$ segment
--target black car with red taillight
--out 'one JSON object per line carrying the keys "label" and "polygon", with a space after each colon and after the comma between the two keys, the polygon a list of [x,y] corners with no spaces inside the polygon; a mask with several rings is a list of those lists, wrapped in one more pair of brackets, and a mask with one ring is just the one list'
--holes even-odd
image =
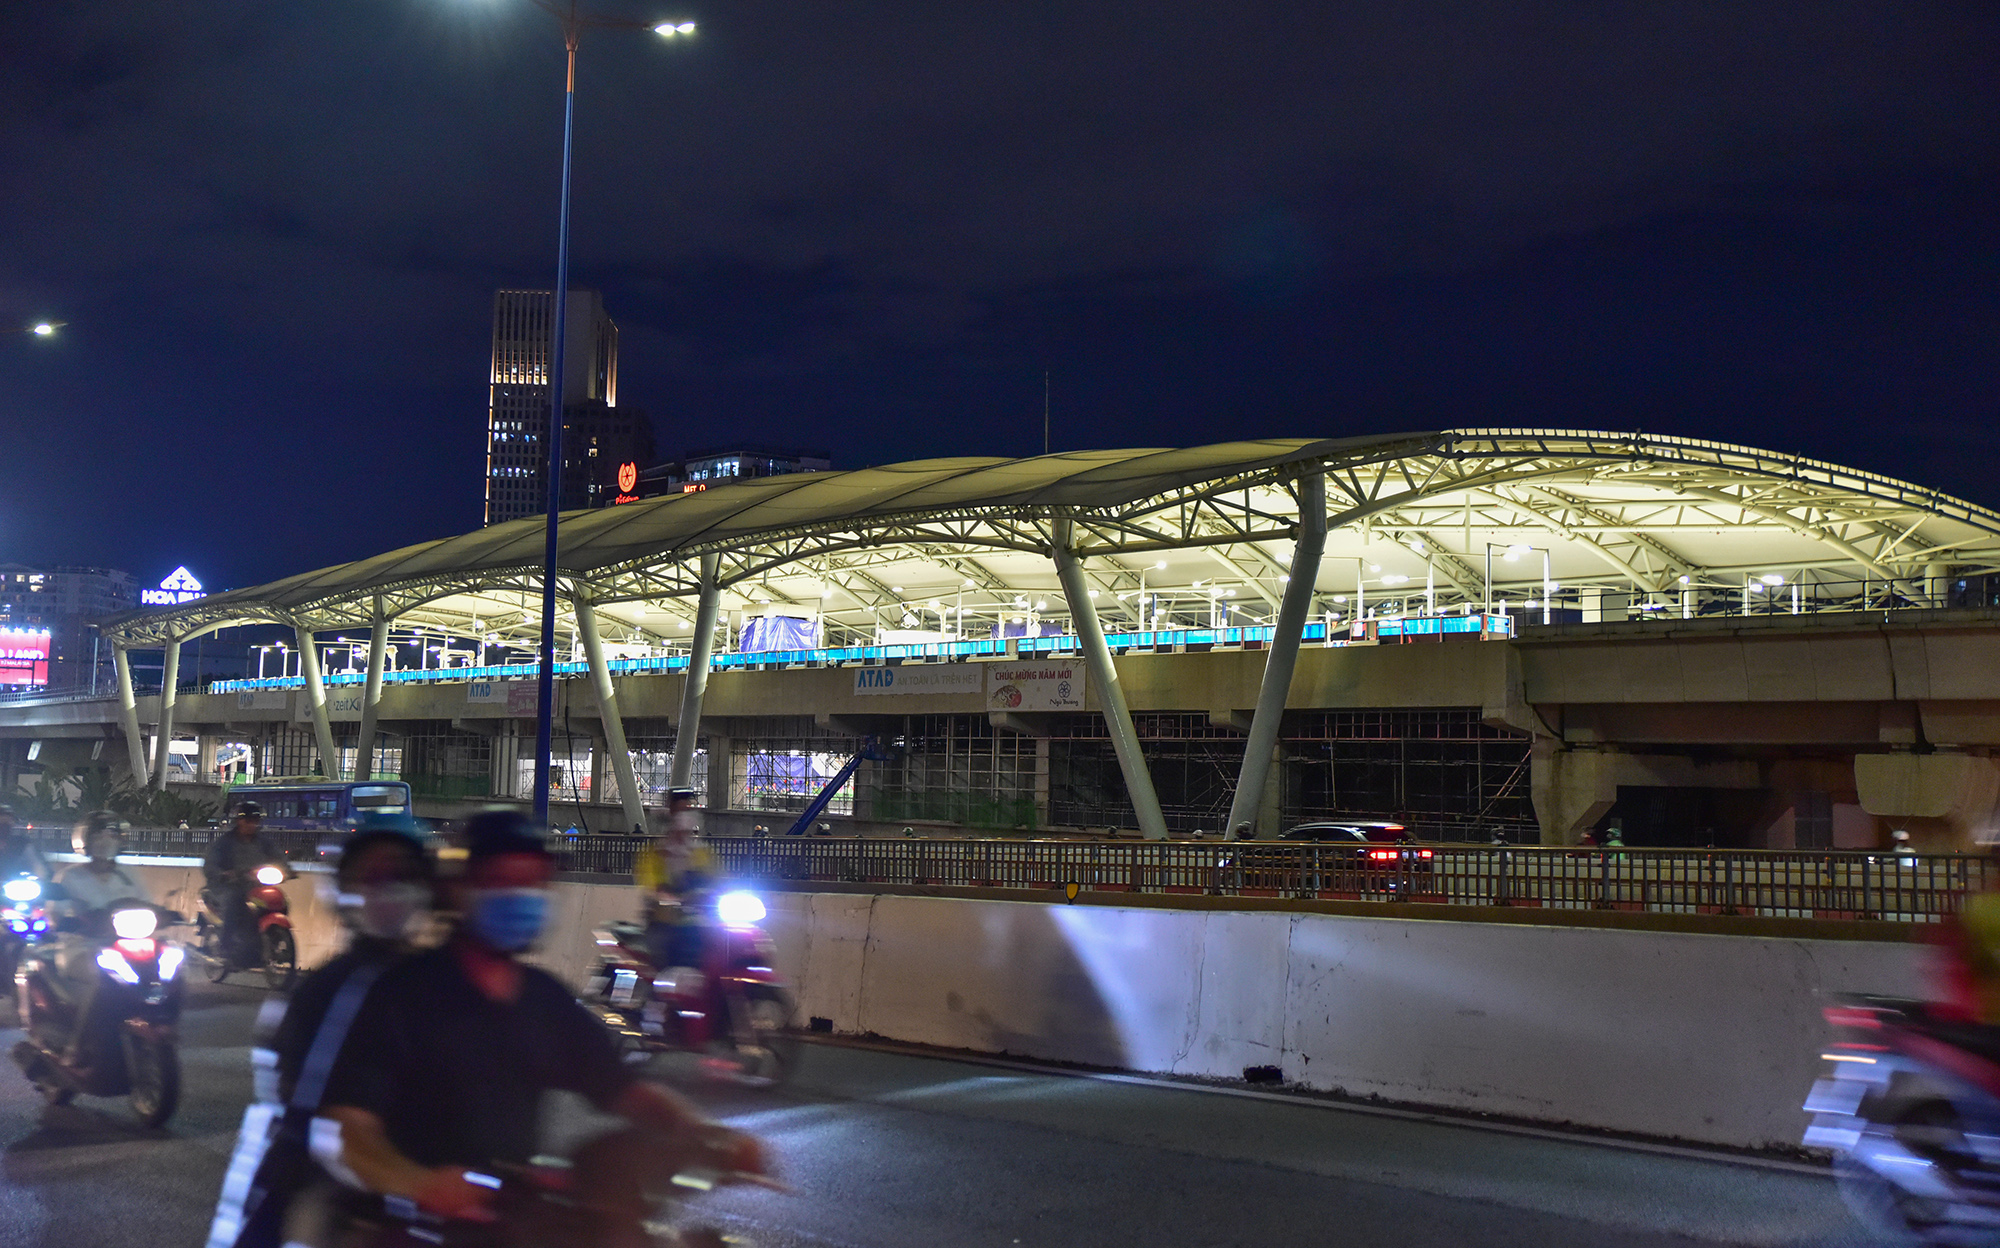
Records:
{"label": "black car with red taillight", "polygon": [[1272,840],[1241,843],[1225,853],[1218,866],[1242,877],[1226,881],[1238,889],[1258,891],[1266,889],[1336,897],[1404,897],[1434,891],[1436,850],[1417,843],[1403,824],[1386,821],[1325,820],[1296,824]]}

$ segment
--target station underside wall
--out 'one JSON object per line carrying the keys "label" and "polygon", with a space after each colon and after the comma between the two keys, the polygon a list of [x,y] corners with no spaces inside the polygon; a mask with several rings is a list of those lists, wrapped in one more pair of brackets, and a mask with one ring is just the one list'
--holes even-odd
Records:
{"label": "station underside wall", "polygon": [[[1899,826],[1933,849],[1966,844],[1994,819],[1978,802],[1990,786],[1981,764],[1859,784],[1856,757],[1944,753],[1985,759],[2000,742],[2000,626],[1984,620],[1895,628],[1857,618],[1845,624],[1692,621],[1680,629],[1595,624],[1530,630],[1512,642],[1469,638],[1302,650],[1291,688],[1262,830],[1328,817],[1396,819],[1435,839],[1536,838],[1561,844],[1616,828],[1628,843],[1791,848],[1870,846]],[[1085,682],[1078,709],[995,711],[983,686],[942,693],[882,692],[860,667],[718,671],[708,684],[694,778],[705,804],[780,828],[871,738],[888,757],[864,763],[828,806],[827,820],[1007,831],[1128,829],[1135,825],[1094,686]],[[1225,822],[1267,654],[1252,649],[1121,654],[1115,662],[1172,835],[1219,831]],[[420,797],[439,802],[526,797],[532,765],[532,687],[443,682],[387,686],[380,701],[377,773],[407,778]],[[102,765],[118,772],[125,757],[114,701],[0,707],[0,787],[18,794],[39,775]],[[313,774],[319,751],[300,690],[215,695],[184,690],[175,703],[176,738],[248,743],[258,774]],[[555,711],[555,797],[581,809],[618,800],[590,681],[562,681]],[[663,674],[614,679],[637,780],[650,804],[665,787],[685,677]],[[343,773],[354,763],[361,690],[343,685],[328,694]],[[157,697],[139,699],[142,726],[157,720]],[[979,663],[898,667],[969,672]]]}

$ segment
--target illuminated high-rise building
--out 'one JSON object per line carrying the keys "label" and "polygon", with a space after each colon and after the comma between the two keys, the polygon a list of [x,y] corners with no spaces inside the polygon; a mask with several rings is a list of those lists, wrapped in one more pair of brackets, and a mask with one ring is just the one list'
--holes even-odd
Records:
{"label": "illuminated high-rise building", "polygon": [[[495,295],[484,522],[488,524],[544,514],[546,504],[546,433],[551,410],[550,378],[554,304],[551,291],[502,290]],[[615,483],[618,462],[645,462],[651,451],[651,428],[643,413],[617,408],[617,328],[605,311],[599,291],[571,290],[568,294],[563,392],[565,443],[562,509],[584,507],[608,483]]]}

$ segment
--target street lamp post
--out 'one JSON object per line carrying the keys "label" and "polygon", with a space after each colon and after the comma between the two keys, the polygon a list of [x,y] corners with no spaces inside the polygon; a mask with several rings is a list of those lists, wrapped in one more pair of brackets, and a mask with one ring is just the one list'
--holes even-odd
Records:
{"label": "street lamp post", "polygon": [[534,779],[534,817],[539,824],[548,820],[558,562],[558,529],[561,495],[563,402],[569,257],[571,181],[576,53],[583,31],[590,28],[649,29],[667,38],[695,33],[694,22],[648,24],[587,14],[576,0],[532,0],[561,23],[567,56],[560,196],[557,276],[554,290],[553,335],[549,376],[551,407],[547,433],[545,533],[541,620],[537,680],[537,730]]}
{"label": "street lamp post", "polygon": [[1542,591],[1543,625],[1552,623],[1551,600],[1554,587],[1550,576],[1550,553],[1548,549],[1521,544],[1500,545],[1488,542],[1485,546],[1486,615],[1493,614],[1493,552],[1496,548],[1503,551],[1503,558],[1509,562],[1517,561],[1521,554],[1539,552],[1542,556]]}

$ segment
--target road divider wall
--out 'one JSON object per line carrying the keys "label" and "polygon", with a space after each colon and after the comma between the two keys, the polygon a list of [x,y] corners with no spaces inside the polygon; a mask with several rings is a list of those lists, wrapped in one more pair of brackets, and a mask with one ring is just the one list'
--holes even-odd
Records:
{"label": "road divider wall", "polygon": [[1822,994],[1841,990],[1921,995],[1929,981],[1928,948],[1910,943],[1792,939],[1267,912],[1146,909],[882,895],[776,893],[767,895],[780,970],[798,985],[802,1017],[825,1019],[836,1033],[1165,1074],[1240,1079],[1250,1067],[1278,1067],[1287,1083],[1359,1097],[1744,1148],[1795,1147],[1806,1122],[1800,1107],[1820,1064]]}
{"label": "road divider wall", "polygon": [[[1819,1068],[1822,995],[1846,990],[1924,996],[1933,982],[1930,947],[1901,941],[1818,940],[1275,912],[1112,907],[883,895],[764,892],[780,973],[797,987],[800,1025],[821,1018],[834,1033],[1160,1074],[1238,1079],[1251,1067],[1277,1067],[1286,1083],[1350,1096],[1744,1148],[1795,1147],[1805,1124],[1800,1105]],[[637,911],[630,883],[558,883],[549,924],[534,961],[579,987],[595,959],[592,928]],[[345,943],[326,874],[305,874],[286,884],[303,967],[318,966]],[[192,916],[199,903],[199,866],[136,866],[158,901]]]}

